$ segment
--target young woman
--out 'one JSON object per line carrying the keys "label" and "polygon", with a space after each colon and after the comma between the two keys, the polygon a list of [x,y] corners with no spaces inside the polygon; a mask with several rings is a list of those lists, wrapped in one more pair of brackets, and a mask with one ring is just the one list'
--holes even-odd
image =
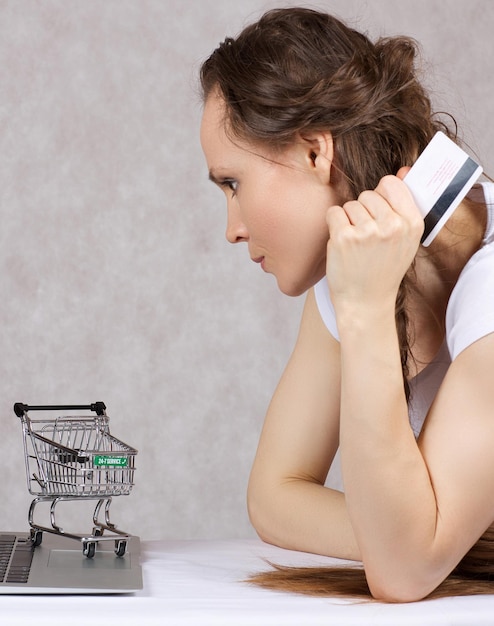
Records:
{"label": "young woman", "polygon": [[[494,185],[479,184],[457,209],[428,249],[420,245],[424,224],[403,177],[438,129],[456,137],[431,109],[430,99],[415,74],[415,42],[403,37],[372,41],[327,14],[299,8],[272,10],[234,39],[226,39],[202,66],[201,79],[205,103],[201,139],[212,181],[225,191],[228,217],[227,240],[246,243],[251,259],[276,278],[279,288],[288,295],[307,293],[298,341],[269,407],[249,485],[248,504],[252,523],[263,540],[286,548],[363,561],[363,570],[276,570],[256,578],[258,583],[312,593],[370,594],[381,601],[414,601],[433,594],[494,592],[494,544],[488,540],[494,514]],[[344,494],[323,486],[338,446],[341,454]]]}

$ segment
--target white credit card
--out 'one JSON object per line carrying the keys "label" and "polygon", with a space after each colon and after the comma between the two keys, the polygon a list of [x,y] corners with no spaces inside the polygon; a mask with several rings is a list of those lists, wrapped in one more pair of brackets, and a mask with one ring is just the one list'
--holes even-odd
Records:
{"label": "white credit card", "polygon": [[448,219],[471,188],[482,172],[482,167],[443,133],[439,131],[434,136],[403,180],[410,190],[425,222],[425,230],[421,241],[424,246],[429,246]]}

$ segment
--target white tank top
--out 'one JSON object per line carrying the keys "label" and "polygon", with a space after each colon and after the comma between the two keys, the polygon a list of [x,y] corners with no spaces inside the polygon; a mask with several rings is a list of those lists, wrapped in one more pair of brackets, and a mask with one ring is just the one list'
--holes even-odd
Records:
{"label": "white tank top", "polygon": [[[469,260],[463,269],[449,299],[446,315],[446,339],[433,361],[410,381],[411,397],[409,408],[410,422],[416,436],[420,432],[426,415],[449,366],[459,353],[477,340],[494,331],[494,183],[482,183],[474,187],[468,196],[479,202],[485,201],[487,208],[487,229],[481,247]],[[330,333],[339,340],[334,308],[331,301],[327,282],[325,277],[315,285],[314,289],[317,305],[322,319]]]}

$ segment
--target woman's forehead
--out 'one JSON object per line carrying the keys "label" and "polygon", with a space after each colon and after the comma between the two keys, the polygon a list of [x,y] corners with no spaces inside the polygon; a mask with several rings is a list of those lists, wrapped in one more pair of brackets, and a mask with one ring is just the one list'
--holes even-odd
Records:
{"label": "woman's forehead", "polygon": [[225,131],[225,124],[226,106],[223,98],[219,94],[212,92],[207,98],[204,105],[201,127],[201,136],[212,132]]}
{"label": "woman's forehead", "polygon": [[269,161],[282,159],[290,150],[291,146],[277,148],[264,145],[260,142],[252,141],[235,135],[229,125],[227,106],[223,97],[218,91],[213,91],[207,98],[204,105],[201,127],[201,144],[210,168],[214,170],[221,169],[224,162],[239,159],[243,161],[251,159]]}

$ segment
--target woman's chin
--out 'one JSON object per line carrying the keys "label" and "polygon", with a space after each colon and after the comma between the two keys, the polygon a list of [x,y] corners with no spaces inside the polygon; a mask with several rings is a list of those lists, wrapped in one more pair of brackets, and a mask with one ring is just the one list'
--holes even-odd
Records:
{"label": "woman's chin", "polygon": [[303,284],[299,283],[299,282],[283,280],[277,277],[276,277],[278,288],[283,294],[292,297],[297,297],[303,294],[309,289],[311,285]]}

